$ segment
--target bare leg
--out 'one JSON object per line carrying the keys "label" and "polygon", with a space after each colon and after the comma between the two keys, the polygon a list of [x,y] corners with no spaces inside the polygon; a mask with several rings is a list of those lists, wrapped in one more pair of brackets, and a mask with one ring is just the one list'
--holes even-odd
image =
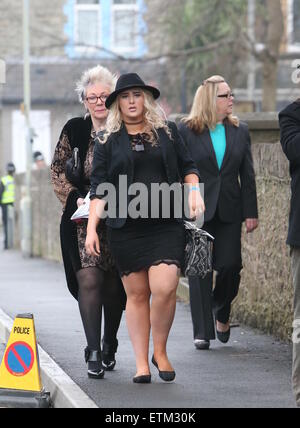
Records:
{"label": "bare leg", "polygon": [[122,279],[127,296],[126,315],[126,320],[129,333],[136,357],[136,365],[137,371],[136,376],[146,375],[150,373],[148,358],[149,350],[150,326],[150,292],[148,279],[148,275],[146,271],[140,271],[142,272],[133,273],[128,276],[124,276]]}
{"label": "bare leg", "polygon": [[177,266],[162,264],[161,265],[151,267],[149,271],[149,281],[152,297],[151,311],[150,315],[154,349],[154,356],[160,370],[165,371],[173,371],[173,368],[168,359],[167,354],[167,341],[174,318],[176,309],[176,292],[179,279]]}

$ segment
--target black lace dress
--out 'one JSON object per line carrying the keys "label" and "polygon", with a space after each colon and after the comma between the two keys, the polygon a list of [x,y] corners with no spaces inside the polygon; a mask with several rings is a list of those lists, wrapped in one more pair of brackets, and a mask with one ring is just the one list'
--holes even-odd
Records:
{"label": "black lace dress", "polygon": [[[124,226],[119,229],[108,228],[107,232],[110,249],[112,253],[121,276],[126,276],[133,272],[137,272],[162,263],[171,264],[181,268],[184,259],[185,237],[185,232],[183,223],[179,222],[174,218],[173,212],[172,197],[170,203],[170,218],[163,218],[162,212],[162,200],[151,200],[151,184],[156,183],[158,184],[167,183],[167,178],[162,156],[161,149],[158,142],[154,143],[150,139],[148,134],[139,134],[135,135],[129,135],[133,152],[134,168],[134,176],[133,183],[143,183],[148,190],[147,199],[148,197],[148,218],[128,218]],[[151,218],[151,204],[153,209],[153,204],[157,205],[155,210],[157,218]]]}

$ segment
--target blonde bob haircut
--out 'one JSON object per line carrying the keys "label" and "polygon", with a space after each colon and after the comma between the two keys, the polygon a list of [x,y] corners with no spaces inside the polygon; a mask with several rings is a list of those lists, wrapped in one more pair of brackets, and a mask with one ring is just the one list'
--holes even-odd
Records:
{"label": "blonde bob haircut", "polygon": [[[153,95],[148,91],[140,88],[144,95],[144,116],[146,124],[149,129],[153,133],[156,138],[158,138],[157,129],[164,129],[170,138],[171,140],[172,138],[171,132],[167,124],[167,120],[165,112],[156,100],[154,100]],[[106,133],[102,143],[106,143],[110,135],[119,131],[123,124],[123,119],[119,104],[120,94],[110,108],[106,124]]]}
{"label": "blonde bob haircut", "polygon": [[76,84],[76,88],[75,90],[78,95],[79,100],[83,105],[86,95],[88,86],[93,85],[99,83],[104,85],[110,88],[110,93],[115,89],[117,78],[117,76],[113,74],[106,68],[100,65],[97,66],[89,69],[85,71],[82,75],[80,79]]}
{"label": "blonde bob haircut", "polygon": [[[198,134],[202,133],[207,128],[212,130],[216,128],[217,122],[217,103],[218,85],[221,83],[226,82],[222,76],[214,75],[204,81],[196,92],[190,114],[182,120],[188,127]],[[238,127],[239,125],[239,119],[231,114],[226,117],[226,122]]]}

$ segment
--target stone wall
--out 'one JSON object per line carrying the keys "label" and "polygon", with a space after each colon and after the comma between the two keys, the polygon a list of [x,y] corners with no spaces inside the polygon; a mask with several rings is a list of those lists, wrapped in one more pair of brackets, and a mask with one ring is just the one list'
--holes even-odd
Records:
{"label": "stone wall", "polygon": [[[61,256],[59,232],[60,219],[62,210],[62,206],[56,197],[53,191],[50,180],[50,171],[48,168],[43,170],[37,170],[32,172],[32,182],[31,191],[32,201],[33,235],[33,247],[32,245],[33,256],[60,262],[62,260]],[[15,238],[15,246],[21,248],[21,232],[22,228],[21,219],[21,200],[25,193],[25,174],[17,175],[16,182],[16,215]]]}
{"label": "stone wall", "polygon": [[[290,338],[292,322],[292,297],[293,293],[291,283],[289,250],[286,244],[290,194],[290,185],[288,163],[282,152],[279,140],[279,131],[276,115],[247,115],[244,119],[248,122],[252,139],[252,147],[257,183],[260,224],[258,229],[253,234],[247,235],[243,232],[243,263],[242,280],[239,294],[233,305],[233,318],[238,321],[252,326],[273,334],[280,338],[285,339]],[[59,241],[59,226],[61,211],[61,206],[53,193],[50,181],[49,170],[43,171],[34,171],[32,188],[34,233],[33,255],[59,261],[61,260]],[[189,290],[185,287],[186,281],[183,280],[179,289],[179,294],[187,300]],[[24,176],[18,176],[18,192],[21,193],[21,183],[24,183]]]}
{"label": "stone wall", "polygon": [[292,329],[292,312],[293,293],[290,270],[289,248],[286,244],[290,199],[289,164],[282,151],[279,141],[279,135],[278,122],[270,117],[264,120],[257,120],[254,115],[248,122],[252,137],[252,149],[256,174],[260,225],[258,229],[252,234],[248,235],[244,232],[242,241],[243,255],[243,266],[241,288],[238,296],[233,306],[233,316],[240,321],[252,326],[273,334],[282,339],[290,338]]}

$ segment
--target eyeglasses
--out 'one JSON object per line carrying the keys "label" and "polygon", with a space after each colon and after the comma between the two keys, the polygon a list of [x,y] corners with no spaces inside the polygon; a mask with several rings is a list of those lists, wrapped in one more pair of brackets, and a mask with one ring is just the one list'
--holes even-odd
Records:
{"label": "eyeglasses", "polygon": [[234,98],[235,96],[235,94],[233,93],[229,93],[225,94],[217,95],[218,98],[228,98],[226,99]]}
{"label": "eyeglasses", "polygon": [[86,97],[86,100],[91,104],[97,104],[99,98],[102,103],[105,103],[108,97],[108,95],[105,95],[95,96],[94,95],[90,97]]}

